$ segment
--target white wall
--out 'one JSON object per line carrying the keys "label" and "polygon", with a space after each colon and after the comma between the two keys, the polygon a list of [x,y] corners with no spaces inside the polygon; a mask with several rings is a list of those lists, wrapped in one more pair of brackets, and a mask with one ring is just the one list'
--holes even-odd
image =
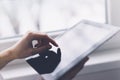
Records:
{"label": "white wall", "polygon": [[108,4],[108,23],[113,25],[120,26],[120,0],[107,0]]}

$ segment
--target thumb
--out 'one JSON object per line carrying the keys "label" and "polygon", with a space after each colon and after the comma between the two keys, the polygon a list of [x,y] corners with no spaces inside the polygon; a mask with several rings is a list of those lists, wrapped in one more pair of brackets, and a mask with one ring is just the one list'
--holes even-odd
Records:
{"label": "thumb", "polygon": [[49,45],[46,45],[42,46],[38,48],[34,48],[34,50],[33,50],[35,54],[38,53],[40,53],[51,48],[53,46]]}

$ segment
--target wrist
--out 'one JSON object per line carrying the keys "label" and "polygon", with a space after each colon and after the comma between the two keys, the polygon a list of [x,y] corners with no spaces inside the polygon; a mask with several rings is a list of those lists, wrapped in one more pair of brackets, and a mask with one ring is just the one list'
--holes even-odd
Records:
{"label": "wrist", "polygon": [[5,62],[9,62],[15,59],[15,57],[14,57],[12,49],[8,49],[4,51],[3,50],[2,55],[3,59]]}
{"label": "wrist", "polygon": [[7,64],[11,61],[15,59],[13,55],[12,56],[12,51],[9,49],[5,50],[0,53],[0,69],[1,69]]}

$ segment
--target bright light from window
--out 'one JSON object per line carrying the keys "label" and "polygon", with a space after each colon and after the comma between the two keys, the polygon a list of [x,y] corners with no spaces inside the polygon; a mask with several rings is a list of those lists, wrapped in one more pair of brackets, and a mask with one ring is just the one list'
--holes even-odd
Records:
{"label": "bright light from window", "polygon": [[91,20],[94,21],[104,23],[106,22],[105,15],[105,0],[1,0],[0,3],[0,37],[6,37],[18,35],[26,33],[28,31],[40,31],[44,32],[47,31],[51,31],[63,29],[70,27],[75,24],[79,21],[83,19]]}
{"label": "bright light from window", "polygon": [[44,0],[42,6],[40,20],[40,27],[42,31],[49,31],[61,29],[69,27],[75,24],[79,21],[83,19],[91,20],[93,21],[105,23],[106,19],[105,18],[105,0]]}

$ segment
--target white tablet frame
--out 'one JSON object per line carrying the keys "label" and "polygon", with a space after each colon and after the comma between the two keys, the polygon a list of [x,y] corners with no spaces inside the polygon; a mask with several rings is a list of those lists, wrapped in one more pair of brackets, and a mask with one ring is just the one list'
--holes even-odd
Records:
{"label": "white tablet frame", "polygon": [[[78,64],[76,63],[78,63],[84,58],[89,55],[96,49],[102,45],[102,44],[106,42],[110,39],[116,34],[120,31],[120,28],[118,27],[106,24],[103,24],[90,21],[86,20],[84,20],[77,23],[77,24],[70,28],[71,29],[77,26],[77,25],[82,23],[83,24],[92,25],[98,27],[103,27],[107,28],[105,27],[110,28],[114,30],[111,32],[112,33],[105,37],[107,38],[104,39],[95,46],[97,47],[92,48],[89,50],[85,52],[86,53],[81,55],[72,62],[72,65],[70,64],[59,72],[59,76],[56,77],[51,75],[52,74],[49,74],[43,75],[44,79],[47,80],[57,80],[61,77],[68,71],[76,65]],[[64,35],[66,33],[67,33],[67,30],[65,33],[61,35],[58,37],[57,38],[63,37],[61,36]]]}

